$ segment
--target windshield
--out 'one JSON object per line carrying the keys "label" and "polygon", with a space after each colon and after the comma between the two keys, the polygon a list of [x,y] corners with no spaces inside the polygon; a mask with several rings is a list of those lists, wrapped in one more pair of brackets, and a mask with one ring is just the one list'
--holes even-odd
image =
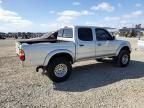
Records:
{"label": "windshield", "polygon": [[106,29],[112,36],[116,36],[118,34],[118,30],[116,29]]}

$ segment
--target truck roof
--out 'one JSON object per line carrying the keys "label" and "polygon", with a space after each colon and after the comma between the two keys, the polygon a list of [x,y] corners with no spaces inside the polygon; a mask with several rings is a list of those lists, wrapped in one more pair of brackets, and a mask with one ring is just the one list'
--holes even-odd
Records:
{"label": "truck roof", "polygon": [[110,29],[115,29],[117,28],[107,27],[102,27],[98,26],[86,25],[73,25],[69,26],[62,27],[64,28],[68,28],[81,27],[89,27],[92,28],[90,27],[94,28],[92,27],[97,28]]}

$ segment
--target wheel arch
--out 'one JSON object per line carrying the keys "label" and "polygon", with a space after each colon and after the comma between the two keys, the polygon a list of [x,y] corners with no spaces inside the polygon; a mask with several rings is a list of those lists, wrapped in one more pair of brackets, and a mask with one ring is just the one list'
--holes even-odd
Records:
{"label": "wheel arch", "polygon": [[71,63],[74,63],[75,59],[74,61],[74,55],[71,51],[67,50],[56,50],[52,52],[47,54],[46,58],[45,56],[45,60],[43,64],[45,66],[47,66],[50,62],[50,61],[57,57],[64,57],[68,59]]}
{"label": "wheel arch", "polygon": [[131,54],[131,48],[130,50],[129,46],[121,46],[117,51],[116,55],[117,57],[122,50],[128,50]]}

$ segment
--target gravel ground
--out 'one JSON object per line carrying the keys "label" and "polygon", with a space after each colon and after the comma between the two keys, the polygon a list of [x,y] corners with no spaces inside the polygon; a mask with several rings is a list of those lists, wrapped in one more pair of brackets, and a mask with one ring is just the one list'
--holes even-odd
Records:
{"label": "gravel ground", "polygon": [[132,44],[133,51],[132,53],[131,62],[129,66],[125,68],[120,68],[113,66],[113,64],[108,61],[105,63],[98,63],[95,61],[88,61],[76,63],[73,67],[73,72],[69,80],[65,82],[56,84],[56,83],[51,82],[47,76],[40,73],[35,73],[35,67],[27,67],[23,68],[20,63],[19,59],[15,56],[15,49],[14,40],[0,40],[0,108],[59,108],[116,108],[143,108],[144,104],[144,53],[138,50],[136,45],[137,39],[128,39]]}

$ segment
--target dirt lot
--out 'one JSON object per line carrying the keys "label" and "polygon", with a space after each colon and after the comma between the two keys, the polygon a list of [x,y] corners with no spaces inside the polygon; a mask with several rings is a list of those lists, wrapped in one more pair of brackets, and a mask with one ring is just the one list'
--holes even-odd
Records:
{"label": "dirt lot", "polygon": [[92,61],[82,62],[78,63],[73,66],[74,67],[73,72],[69,80],[65,82],[57,84],[51,82],[47,76],[40,73],[35,73],[35,67],[31,67],[23,68],[20,64],[19,59],[16,57],[15,52],[14,40],[0,40],[0,108],[40,108],[38,107],[46,108],[44,107],[51,108],[79,108],[77,107],[84,108],[115,108],[119,107],[126,108],[143,108],[144,104],[144,52],[135,49],[138,47],[136,45],[137,39],[128,39],[132,44],[133,50],[131,60],[132,58],[130,65],[126,68],[120,68],[116,67],[111,63],[96,63],[96,61]]}

